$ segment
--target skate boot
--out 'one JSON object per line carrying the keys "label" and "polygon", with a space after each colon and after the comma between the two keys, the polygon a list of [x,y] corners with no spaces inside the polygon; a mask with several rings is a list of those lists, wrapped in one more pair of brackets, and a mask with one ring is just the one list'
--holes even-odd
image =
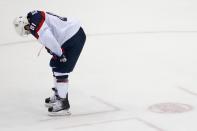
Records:
{"label": "skate boot", "polygon": [[54,95],[45,99],[45,106],[48,107],[52,107],[57,100],[58,94],[57,93],[57,89],[53,88],[52,87],[52,91],[54,91]]}
{"label": "skate boot", "polygon": [[48,108],[49,116],[58,116],[71,115],[70,110],[69,112],[70,106],[68,99],[68,95],[67,94],[67,98],[61,98],[57,96],[56,101],[56,102],[52,104],[54,105]]}

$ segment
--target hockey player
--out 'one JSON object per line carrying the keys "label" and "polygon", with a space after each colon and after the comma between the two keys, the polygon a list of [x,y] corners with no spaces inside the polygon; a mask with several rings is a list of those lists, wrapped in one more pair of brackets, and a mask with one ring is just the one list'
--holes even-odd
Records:
{"label": "hockey player", "polygon": [[14,20],[14,26],[17,32],[21,36],[26,36],[31,34],[43,45],[44,45],[48,53],[52,55],[50,62],[50,66],[52,70],[54,78],[54,83],[55,87],[51,89],[54,91],[54,95],[50,97],[45,99],[45,103],[48,107],[49,114],[60,115],[69,114],[70,105],[68,99],[68,77],[70,72],[72,72],[84,45],[86,38],[86,36],[81,26],[79,21],[71,18],[61,17],[52,13],[41,11],[37,10],[30,12],[25,16],[16,17]]}

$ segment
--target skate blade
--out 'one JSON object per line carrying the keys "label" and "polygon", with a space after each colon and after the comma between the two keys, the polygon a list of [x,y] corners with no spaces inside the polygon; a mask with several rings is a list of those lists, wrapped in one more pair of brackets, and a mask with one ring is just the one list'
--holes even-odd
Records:
{"label": "skate blade", "polygon": [[72,113],[68,110],[61,110],[63,111],[55,112],[48,112],[48,115],[51,116],[70,116],[71,114]]}

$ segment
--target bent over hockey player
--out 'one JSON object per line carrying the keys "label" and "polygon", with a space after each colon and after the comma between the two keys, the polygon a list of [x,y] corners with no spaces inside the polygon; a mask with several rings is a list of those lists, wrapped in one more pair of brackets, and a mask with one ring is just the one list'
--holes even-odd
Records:
{"label": "bent over hockey player", "polygon": [[68,77],[70,72],[72,72],[84,45],[86,38],[86,36],[81,26],[79,21],[74,19],[62,17],[48,12],[40,11],[36,11],[28,12],[27,16],[22,16],[15,18],[14,22],[14,26],[17,32],[21,36],[26,36],[31,33],[40,43],[44,45],[48,53],[52,55],[50,62],[50,66],[52,70],[54,78],[54,83],[55,87],[53,88],[54,94],[53,96],[45,99],[45,103],[48,107],[49,114],[53,115],[65,114],[69,113],[70,105],[68,99]]}

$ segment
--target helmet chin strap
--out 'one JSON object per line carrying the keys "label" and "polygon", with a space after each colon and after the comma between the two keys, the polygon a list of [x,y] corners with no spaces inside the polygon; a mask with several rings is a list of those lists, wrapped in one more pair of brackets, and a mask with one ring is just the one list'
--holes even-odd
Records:
{"label": "helmet chin strap", "polygon": [[28,36],[30,33],[30,29],[29,24],[28,24],[24,26],[24,34],[23,32],[24,36]]}
{"label": "helmet chin strap", "polygon": [[25,31],[24,36],[28,36],[30,33],[31,32],[27,30],[23,30]]}

